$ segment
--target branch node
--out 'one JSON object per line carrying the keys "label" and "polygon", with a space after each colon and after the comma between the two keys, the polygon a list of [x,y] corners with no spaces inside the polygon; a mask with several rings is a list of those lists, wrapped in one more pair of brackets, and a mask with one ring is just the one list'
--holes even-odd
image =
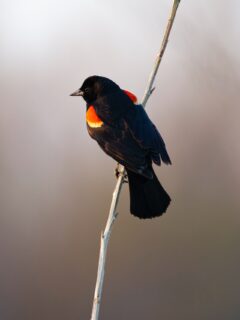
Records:
{"label": "branch node", "polygon": [[150,95],[153,93],[156,88],[157,87],[153,87],[150,91]]}

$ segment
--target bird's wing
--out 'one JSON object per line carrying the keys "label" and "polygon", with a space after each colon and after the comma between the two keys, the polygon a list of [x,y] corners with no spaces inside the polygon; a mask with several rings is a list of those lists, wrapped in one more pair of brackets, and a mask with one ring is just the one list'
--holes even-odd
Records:
{"label": "bird's wing", "polygon": [[101,148],[109,155],[118,162],[123,165],[130,170],[144,176],[148,178],[152,178],[152,173],[149,169],[149,160],[148,152],[140,147],[140,146],[132,136],[129,130],[124,127],[122,121],[116,126],[112,126],[105,124],[101,127],[95,128],[88,126],[88,130],[90,135],[93,139],[97,141]]}
{"label": "bird's wing", "polygon": [[136,105],[128,110],[124,115],[124,121],[126,126],[129,130],[131,134],[136,141],[143,149],[148,150],[151,155],[154,162],[160,164],[159,158],[159,154],[163,162],[167,164],[171,164],[170,158],[167,152],[165,144],[160,134],[148,116],[142,105]]}

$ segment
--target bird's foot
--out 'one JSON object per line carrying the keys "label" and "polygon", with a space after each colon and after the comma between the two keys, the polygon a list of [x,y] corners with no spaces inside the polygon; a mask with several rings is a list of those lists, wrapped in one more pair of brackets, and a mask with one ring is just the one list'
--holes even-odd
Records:
{"label": "bird's foot", "polygon": [[120,174],[119,167],[119,163],[117,163],[117,165],[115,169],[115,175],[117,179],[118,179],[118,178]]}
{"label": "bird's foot", "polygon": [[120,170],[120,166],[122,165],[118,164],[117,163],[117,167],[115,169],[115,175],[117,179],[118,179],[120,175],[123,175],[123,183],[128,183],[128,177],[126,171],[123,172],[121,168]]}

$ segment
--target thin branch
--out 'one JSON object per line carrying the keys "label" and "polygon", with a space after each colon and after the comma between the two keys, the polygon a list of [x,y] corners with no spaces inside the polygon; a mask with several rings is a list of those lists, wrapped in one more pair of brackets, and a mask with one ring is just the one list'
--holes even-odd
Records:
{"label": "thin branch", "polygon": [[[91,320],[98,320],[102,294],[103,283],[104,279],[107,250],[107,249],[110,236],[113,224],[117,217],[116,209],[117,207],[121,190],[124,181],[125,171],[124,166],[120,165],[119,164],[118,169],[119,175],[117,181],[113,194],[108,218],[106,226],[104,231],[101,235],[101,241],[97,277],[92,310]],[[148,100],[154,90],[153,84],[157,74],[158,70],[160,64],[166,48],[171,30],[180,1],[181,0],[174,0],[162,42],[161,47],[156,59],[153,69],[151,73],[143,96],[142,103],[143,107],[145,107]]]}
{"label": "thin branch", "polygon": [[142,101],[142,105],[145,107],[148,100],[152,93],[152,89],[155,78],[158,71],[159,67],[160,64],[166,48],[171,30],[179,4],[181,0],[174,0],[170,13],[166,27],[164,34],[164,35],[159,53],[157,55],[155,63],[151,73],[150,74],[147,86],[146,87]]}
{"label": "thin branch", "polygon": [[117,217],[116,209],[124,179],[125,171],[123,166],[119,166],[118,169],[119,174],[115,188],[112,196],[112,200],[108,218],[105,228],[104,232],[102,232],[101,237],[101,242],[99,258],[97,277],[94,298],[92,313],[91,320],[95,320],[99,319],[99,312],[102,293],[103,283],[105,271],[105,267],[107,250],[108,243],[110,236],[113,224]]}

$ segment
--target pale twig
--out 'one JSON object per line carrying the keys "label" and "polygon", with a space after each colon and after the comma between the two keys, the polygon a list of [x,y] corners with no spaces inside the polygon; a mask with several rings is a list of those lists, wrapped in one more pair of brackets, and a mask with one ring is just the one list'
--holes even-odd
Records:
{"label": "pale twig", "polygon": [[[101,235],[101,241],[99,259],[98,266],[98,270],[96,284],[94,298],[92,311],[91,320],[99,320],[99,314],[102,292],[104,278],[107,249],[110,236],[113,224],[116,219],[117,215],[116,210],[122,186],[124,181],[125,171],[124,167],[122,165],[118,165],[118,173],[119,173],[116,185],[113,194],[108,218],[106,226],[104,231]],[[180,0],[174,0],[168,21],[164,35],[161,47],[156,59],[153,69],[150,75],[142,101],[143,108],[145,107],[148,100],[154,90],[153,84],[161,61],[165,51],[168,41],[168,40]]]}

